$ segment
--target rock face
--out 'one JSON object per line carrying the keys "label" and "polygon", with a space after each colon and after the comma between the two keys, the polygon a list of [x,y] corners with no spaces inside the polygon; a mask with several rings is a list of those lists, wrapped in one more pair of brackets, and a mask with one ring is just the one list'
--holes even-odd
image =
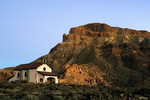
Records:
{"label": "rock face", "polygon": [[37,59],[35,62],[41,62],[46,61],[46,63],[52,67],[53,71],[59,74],[61,78],[59,78],[61,83],[70,84],[74,84],[83,85],[81,84],[91,85],[104,84],[108,85],[127,86],[132,86],[139,85],[139,83],[143,82],[149,78],[150,76],[150,32],[144,31],[138,31],[126,28],[112,27],[106,24],[98,23],[89,24],[73,28],[71,28],[69,34],[63,34],[63,42],[58,44],[53,48],[51,50],[48,54]]}
{"label": "rock face", "polygon": [[8,78],[13,76],[14,74],[14,72],[12,71],[1,69],[0,70],[0,83],[3,82],[7,81]]}
{"label": "rock face", "polygon": [[101,83],[105,83],[106,85],[110,85],[109,83],[104,80],[102,76],[106,74],[101,71],[100,70],[100,69],[95,66],[90,66],[86,64],[79,65],[75,64],[72,65],[68,65],[66,66],[66,70],[64,74],[64,75],[61,76],[60,84],[61,83],[69,84],[84,85],[82,84],[91,85],[96,85]]}

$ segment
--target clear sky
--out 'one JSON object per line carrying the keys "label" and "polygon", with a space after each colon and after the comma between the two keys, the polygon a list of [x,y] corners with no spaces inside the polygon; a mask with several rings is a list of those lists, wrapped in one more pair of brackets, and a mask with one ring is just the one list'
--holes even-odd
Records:
{"label": "clear sky", "polygon": [[56,45],[57,43],[62,42],[62,35],[68,32],[70,28],[90,23],[98,22],[102,23],[106,23],[112,26],[117,26],[125,28],[130,28],[140,30],[145,30],[150,31],[150,0],[0,0],[0,68],[8,67],[31,62],[39,57],[49,53],[50,49]]}

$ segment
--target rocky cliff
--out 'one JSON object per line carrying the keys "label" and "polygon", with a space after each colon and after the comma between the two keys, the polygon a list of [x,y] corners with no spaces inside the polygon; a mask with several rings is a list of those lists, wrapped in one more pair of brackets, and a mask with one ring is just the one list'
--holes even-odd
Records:
{"label": "rocky cliff", "polygon": [[58,44],[53,48],[51,50],[48,54],[39,58],[34,62],[45,62],[52,67],[53,71],[60,75],[60,83],[70,84],[74,84],[83,85],[83,84],[90,85],[104,84],[108,85],[127,86],[133,86],[138,85],[147,80],[150,76],[150,32],[144,31],[139,31],[131,29],[117,27],[113,27],[106,24],[100,23],[91,23],[83,26],[75,27],[70,29],[69,34],[63,34],[63,42]]}

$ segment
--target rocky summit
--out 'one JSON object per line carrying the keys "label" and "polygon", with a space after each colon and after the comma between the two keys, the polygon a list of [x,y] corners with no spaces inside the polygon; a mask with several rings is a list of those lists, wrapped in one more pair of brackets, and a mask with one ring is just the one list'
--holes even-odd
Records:
{"label": "rocky summit", "polygon": [[150,32],[143,30],[138,31],[136,30],[126,28],[114,27],[108,25],[103,23],[91,23],[83,26],[75,27],[70,29],[69,34],[63,34],[63,43],[58,43],[55,47],[50,50],[49,54],[41,57],[33,62],[46,62],[53,70],[55,72],[60,75],[59,82],[65,84],[88,85],[94,85],[103,84],[111,86],[122,86],[127,87],[134,86],[149,85],[150,79]]}

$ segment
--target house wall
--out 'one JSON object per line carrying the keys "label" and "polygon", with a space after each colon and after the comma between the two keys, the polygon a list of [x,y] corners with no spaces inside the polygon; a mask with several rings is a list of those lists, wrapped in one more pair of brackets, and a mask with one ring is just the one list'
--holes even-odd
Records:
{"label": "house wall", "polygon": [[28,80],[29,78],[28,82],[32,82],[37,83],[37,73],[36,69],[29,69],[28,73],[29,71],[29,77]]}
{"label": "house wall", "polygon": [[[37,83],[37,70],[35,69],[31,69],[27,70],[15,71],[15,76],[8,80],[11,82],[11,81],[22,80],[27,80],[28,82],[32,82]],[[25,77],[25,72],[27,72],[27,77]],[[20,73],[19,77],[18,78],[18,73]]]}
{"label": "house wall", "polygon": [[[44,71],[44,70],[43,70],[45,66],[45,70],[46,69],[45,72],[52,72],[52,70],[47,64],[43,64],[36,69],[31,69],[18,71],[18,70],[14,72],[16,72],[15,76],[10,79],[9,80],[9,81],[22,80],[27,80],[29,82],[40,83],[40,79],[42,78],[43,79],[43,83],[47,82],[47,78],[51,77],[54,78],[55,78],[55,83],[58,83],[58,79],[57,76],[44,76],[36,71]],[[26,78],[25,76],[25,71],[27,74]],[[18,73],[20,73],[19,77],[18,78]]]}
{"label": "house wall", "polygon": [[20,73],[19,80],[22,80],[23,75],[22,70],[18,72]]}
{"label": "house wall", "polygon": [[45,72],[52,72],[52,70],[47,64],[43,64],[37,68],[37,71],[44,71],[43,68],[45,67],[46,68]]}
{"label": "house wall", "polygon": [[8,80],[9,82],[17,80],[19,80],[18,73],[20,73],[20,71],[15,71],[15,76]]}
{"label": "house wall", "polygon": [[27,70],[27,81],[30,82],[30,70]]}
{"label": "house wall", "polygon": [[27,80],[27,75],[25,78],[25,71],[27,74],[27,70],[21,70],[21,74],[20,79],[23,80]]}
{"label": "house wall", "polygon": [[[44,76],[43,75],[38,73],[37,76],[37,83],[44,83]],[[40,82],[41,77],[43,80],[43,82]]]}

